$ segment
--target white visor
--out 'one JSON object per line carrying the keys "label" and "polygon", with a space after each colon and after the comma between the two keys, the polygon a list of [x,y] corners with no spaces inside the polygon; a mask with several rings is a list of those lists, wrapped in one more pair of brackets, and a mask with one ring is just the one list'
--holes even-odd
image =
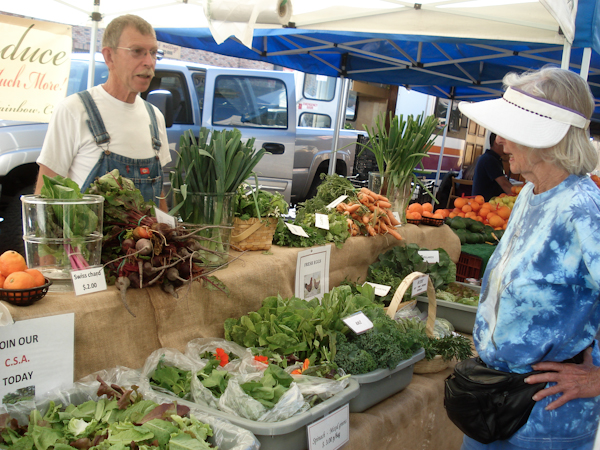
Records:
{"label": "white visor", "polygon": [[559,143],[564,137],[571,126],[583,129],[587,128],[590,121],[580,113],[550,101],[536,97],[515,88],[509,87],[501,99],[490,100],[477,103],[459,102],[459,108],[462,113],[485,128],[504,138],[521,145],[533,148],[549,148]]}

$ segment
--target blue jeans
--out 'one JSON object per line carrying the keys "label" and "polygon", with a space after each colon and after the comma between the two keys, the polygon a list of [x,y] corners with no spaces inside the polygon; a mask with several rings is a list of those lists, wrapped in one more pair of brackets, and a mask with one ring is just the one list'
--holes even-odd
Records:
{"label": "blue jeans", "polygon": [[[511,444],[508,440],[500,441],[496,441],[489,444],[483,444],[477,441],[466,436],[464,436],[463,443],[460,450],[529,450],[522,447]],[[570,447],[563,450],[592,450],[594,443],[590,442],[581,446],[574,447]],[[540,446],[538,450],[544,450],[546,449]]]}

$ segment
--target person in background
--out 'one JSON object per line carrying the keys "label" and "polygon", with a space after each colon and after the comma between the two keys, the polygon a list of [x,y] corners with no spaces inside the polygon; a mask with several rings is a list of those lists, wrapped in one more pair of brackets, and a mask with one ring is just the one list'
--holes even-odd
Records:
{"label": "person in background", "polygon": [[155,33],[151,25],[143,19],[134,15],[124,15],[114,19],[107,27],[102,38],[102,53],[109,70],[108,80],[103,84],[70,96],[59,103],[52,116],[40,155],[37,160],[40,167],[35,193],[39,194],[43,185],[43,175],[50,177],[58,175],[70,178],[78,184],[83,192],[99,177],[115,169],[123,176],[131,179],[147,201],[153,201],[166,212],[167,208],[163,190],[163,166],[171,160],[164,117],[158,109],[141,98],[138,94],[147,90],[154,75],[154,68],[160,55]]}
{"label": "person in background", "polygon": [[473,182],[472,195],[482,195],[487,202],[493,197],[498,196],[503,193],[511,196],[511,184],[504,173],[502,158],[504,155],[503,146],[496,138],[496,134],[492,132],[489,138],[490,148],[482,155],[477,160],[473,177]]}
{"label": "person in background", "polygon": [[509,157],[511,173],[521,174],[527,181],[516,201],[505,232],[486,267],[473,333],[476,350],[485,364],[497,370],[515,373],[526,373],[536,370],[544,373],[527,376],[525,382],[531,384],[547,382],[547,386],[532,397],[536,402],[526,424],[507,440],[483,444],[465,436],[462,450],[554,449],[591,450],[600,418],[600,352],[595,338],[600,322],[600,191],[588,175],[598,164],[598,154],[590,142],[589,125],[595,101],[585,80],[573,72],[553,67],[546,67],[541,70],[520,75],[510,74],[503,79],[508,88],[501,99],[458,105],[463,114],[498,135],[496,139]]}

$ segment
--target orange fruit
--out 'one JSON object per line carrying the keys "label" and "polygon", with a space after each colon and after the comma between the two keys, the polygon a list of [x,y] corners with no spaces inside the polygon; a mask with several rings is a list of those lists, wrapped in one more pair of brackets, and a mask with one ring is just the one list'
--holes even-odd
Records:
{"label": "orange fruit", "polygon": [[449,218],[453,218],[458,216],[458,213],[457,213],[453,211],[454,212],[449,213],[449,217],[448,215]]}
{"label": "orange fruit", "polygon": [[465,217],[468,218],[472,218],[473,220],[476,216],[476,213],[472,211],[465,213]]}
{"label": "orange fruit", "polygon": [[483,217],[481,218],[486,218],[487,216],[490,212],[490,210],[486,208],[482,207],[478,212],[479,216]]}
{"label": "orange fruit", "polygon": [[486,202],[481,205],[482,207],[488,209],[490,211],[492,211],[496,209],[493,205],[488,202]]}
{"label": "orange fruit", "polygon": [[441,214],[437,212],[435,213],[434,213],[432,217],[438,219],[444,219],[444,216]]}
{"label": "orange fruit", "polygon": [[3,288],[4,282],[6,278],[5,276],[4,278],[4,276],[0,274],[0,288]]}
{"label": "orange fruit", "polygon": [[23,256],[17,252],[13,250],[8,250],[3,253],[0,257],[0,273],[6,277],[14,272],[23,271],[28,268],[25,260]]}
{"label": "orange fruit", "polygon": [[475,195],[474,201],[480,205],[483,205],[485,202],[485,200],[483,196],[481,195],[477,195],[476,197]]}
{"label": "orange fruit", "polygon": [[16,271],[7,276],[4,283],[3,288],[9,290],[26,289],[30,289],[35,287],[35,280],[33,276],[23,271]]}
{"label": "orange fruit", "polygon": [[422,216],[425,217],[433,217],[433,214],[431,212],[427,211],[423,211],[423,212]]}
{"label": "orange fruit", "polygon": [[464,218],[465,217],[465,213],[461,212],[462,213],[458,213],[458,216]]}
{"label": "orange fruit", "polygon": [[510,208],[507,206],[503,206],[498,209],[497,213],[500,217],[504,219],[508,219],[510,216],[511,212],[511,208]]}
{"label": "orange fruit", "polygon": [[416,212],[420,214],[422,214],[423,210],[423,206],[421,204],[417,203],[413,203],[408,206],[408,210],[412,212]]}
{"label": "orange fruit", "polygon": [[35,269],[26,269],[25,272],[28,273],[33,276],[35,283],[34,287],[41,286],[47,283],[44,276],[39,270]]}
{"label": "orange fruit", "polygon": [[500,227],[502,227],[504,224],[504,219],[501,217],[497,215],[493,215],[490,219],[488,215],[489,225],[495,228]]}
{"label": "orange fruit", "polygon": [[462,207],[462,212],[467,213],[472,211],[472,207],[470,205],[466,204]]}
{"label": "orange fruit", "polygon": [[444,218],[449,216],[450,212],[448,209],[440,209],[436,210],[436,213],[441,214]]}
{"label": "orange fruit", "polygon": [[454,206],[459,209],[463,209],[461,208],[467,204],[467,203],[466,199],[459,197],[454,200]]}
{"label": "orange fruit", "polygon": [[472,211],[474,211],[476,212],[480,210],[482,205],[475,201],[472,201],[470,204]]}
{"label": "orange fruit", "polygon": [[432,203],[429,203],[427,202],[422,204],[423,211],[433,212],[433,207]]}

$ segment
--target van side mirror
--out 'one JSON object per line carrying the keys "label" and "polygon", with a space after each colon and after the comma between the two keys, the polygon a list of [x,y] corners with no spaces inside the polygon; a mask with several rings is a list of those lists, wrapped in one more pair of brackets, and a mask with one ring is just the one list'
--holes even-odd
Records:
{"label": "van side mirror", "polygon": [[155,90],[148,93],[146,100],[150,103],[157,107],[162,113],[165,119],[166,128],[170,128],[173,124],[173,97],[171,92],[167,90],[159,89],[161,90]]}

